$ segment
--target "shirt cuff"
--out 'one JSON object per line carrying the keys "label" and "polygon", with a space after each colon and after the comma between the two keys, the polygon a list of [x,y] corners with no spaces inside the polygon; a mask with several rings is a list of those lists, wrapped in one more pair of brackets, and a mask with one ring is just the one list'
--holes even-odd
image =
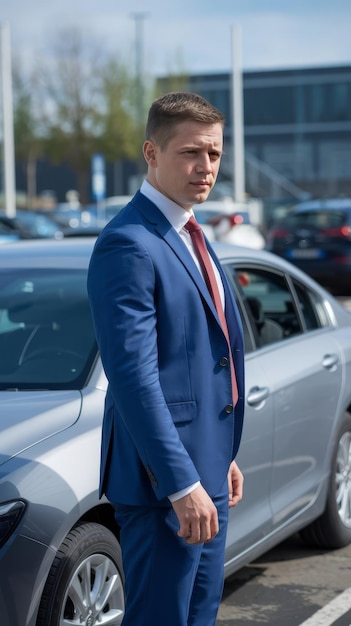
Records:
{"label": "shirt cuff", "polygon": [[174,502],[187,495],[200,485],[200,481],[197,481],[197,482],[183,489],[168,496],[168,498],[170,502]]}

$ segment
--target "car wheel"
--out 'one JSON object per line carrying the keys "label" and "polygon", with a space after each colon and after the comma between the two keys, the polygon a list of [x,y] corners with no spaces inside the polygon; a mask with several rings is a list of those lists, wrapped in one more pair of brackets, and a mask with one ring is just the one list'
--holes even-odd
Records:
{"label": "car wheel", "polygon": [[50,571],[43,593],[38,615],[37,626],[64,626],[80,624],[108,624],[115,626],[121,624],[124,613],[124,584],[120,546],[114,535],[106,528],[96,523],[83,523],[74,527],[67,536],[58,550]]}
{"label": "car wheel", "polygon": [[351,416],[347,413],[338,434],[333,455],[327,501],[325,510],[321,517],[304,529],[300,533],[303,540],[311,545],[331,549],[340,548],[351,543]]}

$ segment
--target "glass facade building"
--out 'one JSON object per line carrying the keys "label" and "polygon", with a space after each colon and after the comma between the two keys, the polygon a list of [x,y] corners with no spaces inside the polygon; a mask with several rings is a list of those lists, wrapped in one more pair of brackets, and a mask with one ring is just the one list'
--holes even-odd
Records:
{"label": "glass facade building", "polygon": [[[351,66],[261,71],[248,71],[243,73],[243,100],[246,188],[251,195],[265,197],[287,197],[305,193],[312,196],[351,195]],[[231,85],[231,74],[190,75],[187,89],[201,94],[221,110],[226,117],[226,157],[223,162],[224,175],[230,176],[232,168],[230,163],[232,128]],[[165,89],[167,79],[161,79],[161,84]]]}

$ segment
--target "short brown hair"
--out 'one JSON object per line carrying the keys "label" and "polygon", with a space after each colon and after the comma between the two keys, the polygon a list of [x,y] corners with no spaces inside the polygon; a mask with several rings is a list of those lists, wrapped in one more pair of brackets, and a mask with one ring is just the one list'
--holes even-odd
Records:
{"label": "short brown hair", "polygon": [[188,121],[193,121],[208,124],[214,124],[218,123],[224,126],[224,117],[222,113],[205,99],[199,95],[191,92],[170,92],[160,97],[154,101],[150,108],[146,128],[146,139],[153,141],[159,145],[161,149],[165,148],[169,139],[173,136],[175,127],[181,122]]}

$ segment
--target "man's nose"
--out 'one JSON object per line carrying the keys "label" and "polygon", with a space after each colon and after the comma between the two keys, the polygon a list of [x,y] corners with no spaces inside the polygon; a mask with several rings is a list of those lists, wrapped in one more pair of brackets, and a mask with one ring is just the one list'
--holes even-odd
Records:
{"label": "man's nose", "polygon": [[209,173],[212,171],[212,166],[210,158],[211,157],[207,154],[202,154],[198,156],[198,160],[196,166],[196,171],[200,173],[200,172]]}

